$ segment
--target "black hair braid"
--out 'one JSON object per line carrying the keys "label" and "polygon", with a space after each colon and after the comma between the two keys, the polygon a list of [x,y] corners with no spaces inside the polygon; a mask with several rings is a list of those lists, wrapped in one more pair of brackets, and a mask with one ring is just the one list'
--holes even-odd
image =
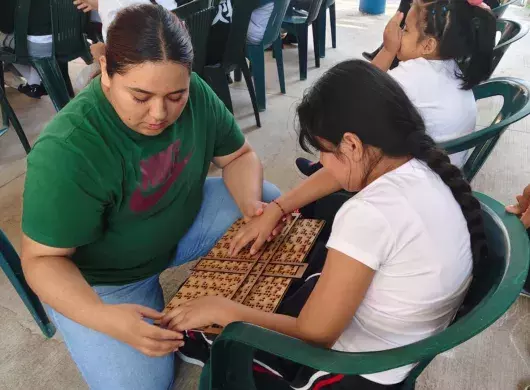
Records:
{"label": "black hair braid", "polygon": [[407,143],[413,157],[426,163],[431,170],[438,174],[444,183],[448,186],[457,202],[460,206],[463,214],[466,220],[470,238],[474,269],[478,266],[480,259],[487,255],[487,251],[486,240],[480,203],[473,195],[470,185],[464,178],[461,170],[452,164],[447,153],[437,147],[433,139],[423,131],[417,131],[410,134],[407,139]]}

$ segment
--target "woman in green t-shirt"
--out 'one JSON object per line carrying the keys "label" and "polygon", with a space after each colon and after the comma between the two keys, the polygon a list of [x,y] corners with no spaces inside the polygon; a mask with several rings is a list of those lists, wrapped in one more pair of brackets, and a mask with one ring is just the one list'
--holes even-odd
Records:
{"label": "woman in green t-shirt", "polygon": [[[27,281],[49,309],[50,316],[64,338],[70,353],[91,389],[169,389],[173,380],[174,353],[182,344],[182,334],[150,325],[151,320],[160,319],[164,301],[158,275],[167,267],[179,265],[204,255],[236,219],[242,216],[249,219],[262,213],[264,205],[279,196],[279,191],[270,184],[263,185],[262,167],[257,156],[245,139],[231,114],[205,83],[191,71],[193,52],[190,38],[182,22],[164,8],[154,5],[139,5],[123,9],[109,28],[105,55],[100,58],[102,72],[47,125],[29,156],[24,196],[22,264]],[[206,178],[211,162],[222,169],[222,178]]]}

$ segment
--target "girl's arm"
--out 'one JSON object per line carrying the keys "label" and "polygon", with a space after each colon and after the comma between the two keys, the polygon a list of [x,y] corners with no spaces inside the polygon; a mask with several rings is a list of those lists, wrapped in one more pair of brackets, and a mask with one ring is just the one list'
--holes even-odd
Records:
{"label": "girl's arm", "polygon": [[396,53],[388,51],[385,47],[383,47],[372,61],[371,63],[382,71],[387,72],[390,68],[395,57],[396,57]]}
{"label": "girl's arm", "polygon": [[328,170],[324,167],[306,179],[292,190],[276,199],[275,203],[267,206],[262,214],[251,220],[244,226],[239,231],[233,239],[231,245],[230,254],[236,254],[249,243],[254,241],[251,249],[251,253],[255,253],[272,235],[279,233],[278,223],[284,215],[300,208],[317,200],[340,190],[342,187],[338,181],[330,174]]}
{"label": "girl's arm", "polygon": [[372,281],[375,271],[362,263],[336,250],[330,249],[320,278],[300,314],[297,318],[279,314],[262,312],[220,297],[205,297],[187,302],[166,314],[161,323],[171,329],[179,331],[194,329],[214,324],[225,326],[232,322],[241,321],[252,323],[284,334],[326,347],[331,347],[343,332],[353,317]]}

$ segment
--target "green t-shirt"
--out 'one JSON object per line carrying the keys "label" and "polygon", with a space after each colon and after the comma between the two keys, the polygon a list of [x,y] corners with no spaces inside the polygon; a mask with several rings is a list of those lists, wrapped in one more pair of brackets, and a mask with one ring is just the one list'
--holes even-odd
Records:
{"label": "green t-shirt", "polygon": [[208,86],[194,73],[190,85],[189,100],[179,119],[158,136],[150,137],[134,132],[121,121],[102,91],[99,77],[94,80],[47,125],[29,155],[24,195],[22,228],[26,235],[44,245],[60,248],[78,248],[72,258],[88,282],[93,285],[122,285],[146,278],[162,271],[174,255],[177,244],[192,224],[201,206],[203,187],[212,157],[229,155],[243,146],[244,137],[231,114]]}

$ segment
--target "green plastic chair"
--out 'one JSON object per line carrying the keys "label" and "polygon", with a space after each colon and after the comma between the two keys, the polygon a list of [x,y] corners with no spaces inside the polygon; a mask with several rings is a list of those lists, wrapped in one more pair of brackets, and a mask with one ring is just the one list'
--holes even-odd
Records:
{"label": "green plastic chair", "polygon": [[336,48],[336,15],[335,0],[325,0],[322,5],[318,18],[319,18],[318,29],[319,27],[319,47],[320,57],[323,58],[325,57],[326,45],[326,15],[328,8],[329,10],[330,24],[331,30],[332,48]]}
{"label": "green plastic chair", "polygon": [[306,80],[307,78],[308,41],[308,33],[309,25],[312,25],[313,31],[313,36],[315,59],[315,66],[320,68],[320,52],[319,31],[319,18],[318,18],[323,0],[312,0],[308,12],[307,16],[288,15],[284,19],[282,27],[290,33],[296,35],[298,42],[300,80]]}
{"label": "green plastic chair", "polygon": [[209,64],[204,67],[203,78],[207,82],[217,95],[225,104],[229,110],[233,113],[233,109],[227,77],[232,72],[240,69],[244,76],[251,100],[253,108],[257,126],[261,127],[259,112],[257,101],[251,74],[246,59],[246,43],[248,27],[253,10],[257,8],[259,4],[258,0],[232,0],[233,15],[228,38],[226,42],[225,49],[221,63],[215,64]]}
{"label": "green plastic chair", "polygon": [[502,96],[504,100],[503,105],[499,113],[488,127],[474,132],[459,138],[438,144],[450,154],[458,153],[468,150],[474,149],[468,158],[462,170],[467,180],[471,181],[482,167],[503,133],[510,125],[524,118],[530,114],[530,83],[520,79],[512,78],[494,78],[474,88],[473,91],[476,100],[488,98],[495,96]]}
{"label": "green plastic chair", "polygon": [[514,21],[503,19],[497,19],[497,31],[501,31],[501,37],[498,43],[495,47],[493,53],[493,69],[495,70],[504,55],[510,46],[515,42],[527,35],[528,31],[528,26],[520,24]]}
{"label": "green plastic chair", "polygon": [[272,46],[273,55],[276,61],[281,93],[286,94],[283,60],[282,41],[280,35],[280,31],[290,0],[275,0],[273,10],[261,42],[256,44],[247,43],[247,56],[250,60],[256,93],[257,101],[257,105],[260,111],[264,111],[266,107],[265,61],[264,50]]}
{"label": "green plastic chair", "polygon": [[0,136],[7,132],[9,128],[9,124],[11,124],[16,132],[19,139],[26,152],[26,154],[30,152],[31,148],[28,140],[18,119],[5,94],[4,85],[3,72],[0,72],[0,106],[2,110],[3,121],[3,125],[0,129]]}
{"label": "green plastic chair", "polygon": [[7,49],[0,49],[0,61],[6,64],[13,63],[27,64],[31,65],[37,70],[57,112],[66,105],[73,96],[73,89],[68,73],[68,61],[81,57],[89,64],[92,60],[88,45],[83,33],[86,21],[86,16],[74,6],[72,0],[54,0],[50,2],[51,9],[53,44],[53,56],[45,58],[36,58],[29,56],[27,46],[27,33],[29,12],[32,1],[40,0],[18,0],[15,18],[15,29],[14,33],[16,44],[14,54]]}
{"label": "green plastic chair", "polygon": [[354,375],[374,373],[416,362],[420,362],[412,371],[402,387],[404,389],[413,389],[418,376],[436,355],[455,347],[478,334],[492,324],[507,311],[519,295],[528,271],[530,251],[530,244],[524,228],[517,217],[507,214],[502,204],[485,195],[476,193],[477,198],[481,201],[489,251],[489,257],[484,259],[482,264],[476,272],[468,294],[453,324],[445,330],[436,335],[413,344],[385,351],[354,353],[347,353],[317,347],[297,339],[247,323],[234,323],[227,326],[213,344],[210,361],[203,369],[200,384],[200,390],[254,390],[255,386],[253,380],[252,363],[255,350],[259,350],[323,371],[339,374]]}
{"label": "green plastic chair", "polygon": [[497,17],[495,18],[502,18],[502,17],[510,5],[511,5],[519,1],[520,0],[508,0],[501,2],[501,4],[497,7],[492,9],[493,14]]}
{"label": "green plastic chair", "polygon": [[39,299],[31,289],[25,280],[21,266],[21,260],[4,233],[0,229],[0,267],[4,272],[38,325],[43,333],[48,339],[54,336],[56,330],[54,325],[50,321]]}
{"label": "green plastic chair", "polygon": [[208,38],[211,24],[215,15],[215,8],[212,0],[196,0],[179,7],[173,11],[179,18],[185,22],[191,37],[194,50],[194,54],[193,71],[201,76],[203,75],[206,59]]}

